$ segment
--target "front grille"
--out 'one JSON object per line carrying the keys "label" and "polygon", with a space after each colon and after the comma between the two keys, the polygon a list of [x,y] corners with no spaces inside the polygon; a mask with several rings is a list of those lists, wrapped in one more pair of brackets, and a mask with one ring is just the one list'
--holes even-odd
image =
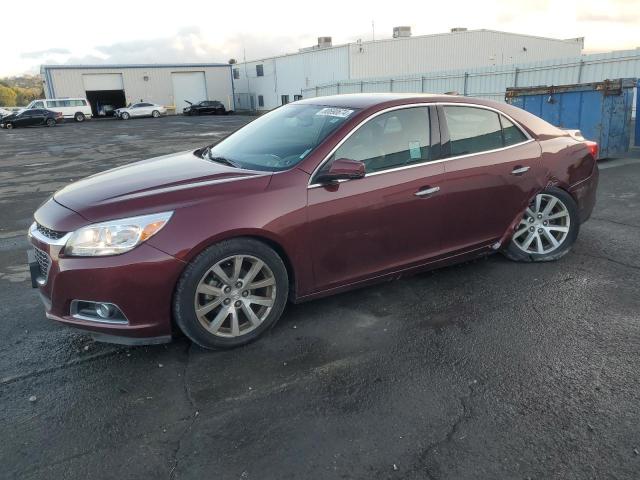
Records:
{"label": "front grille", "polygon": [[36,225],[37,230],[43,235],[48,238],[53,240],[57,240],[61,238],[65,235],[66,235],[66,232],[62,232],[53,230],[46,227],[38,223]]}
{"label": "front grille", "polygon": [[48,276],[49,270],[51,263],[51,259],[47,253],[37,248],[34,248],[35,252],[35,256],[37,261],[39,265],[40,273],[45,282],[46,282]]}

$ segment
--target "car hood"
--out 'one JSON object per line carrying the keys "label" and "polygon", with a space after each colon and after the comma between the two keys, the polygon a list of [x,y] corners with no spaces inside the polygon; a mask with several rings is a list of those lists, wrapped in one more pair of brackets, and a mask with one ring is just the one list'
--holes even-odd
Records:
{"label": "car hood", "polygon": [[4,116],[1,119],[3,120],[1,121],[12,120],[16,118],[17,118],[17,114],[11,114]]}
{"label": "car hood", "polygon": [[203,159],[189,151],[145,160],[103,172],[73,183],[55,193],[54,200],[60,204],[76,212],[92,222],[175,209],[186,205],[209,201],[217,195],[229,195],[229,188],[220,189],[221,185],[229,186],[230,182],[242,182],[243,195],[252,189],[263,190],[268,184],[271,173],[233,168]]}

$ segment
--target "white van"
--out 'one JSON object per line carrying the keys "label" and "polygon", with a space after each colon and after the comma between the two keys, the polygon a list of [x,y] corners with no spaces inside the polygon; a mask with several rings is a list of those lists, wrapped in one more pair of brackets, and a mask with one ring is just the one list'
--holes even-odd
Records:
{"label": "white van", "polygon": [[62,99],[41,99],[32,101],[25,109],[47,109],[55,112],[59,112],[63,114],[64,118],[73,118],[76,122],[81,122],[88,118],[92,118],[92,112],[90,104],[86,99],[80,98],[66,98]]}

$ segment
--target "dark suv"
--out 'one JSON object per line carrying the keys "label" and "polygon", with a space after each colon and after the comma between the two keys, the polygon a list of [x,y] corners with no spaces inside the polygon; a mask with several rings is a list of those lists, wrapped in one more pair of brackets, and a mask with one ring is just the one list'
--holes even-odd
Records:
{"label": "dark suv", "polygon": [[183,108],[183,114],[187,115],[220,114],[223,115],[228,113],[224,106],[221,102],[217,101],[202,101],[196,104],[190,102],[185,100],[190,106]]}

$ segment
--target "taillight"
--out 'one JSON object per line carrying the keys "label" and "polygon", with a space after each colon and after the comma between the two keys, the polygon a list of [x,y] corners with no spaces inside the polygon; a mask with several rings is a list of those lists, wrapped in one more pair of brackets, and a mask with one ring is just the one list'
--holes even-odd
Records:
{"label": "taillight", "polygon": [[595,142],[586,140],[585,143],[594,159],[598,159],[599,148],[598,144]]}
{"label": "taillight", "polygon": [[63,116],[64,115],[60,112],[56,112],[55,115],[56,118],[59,118]]}

